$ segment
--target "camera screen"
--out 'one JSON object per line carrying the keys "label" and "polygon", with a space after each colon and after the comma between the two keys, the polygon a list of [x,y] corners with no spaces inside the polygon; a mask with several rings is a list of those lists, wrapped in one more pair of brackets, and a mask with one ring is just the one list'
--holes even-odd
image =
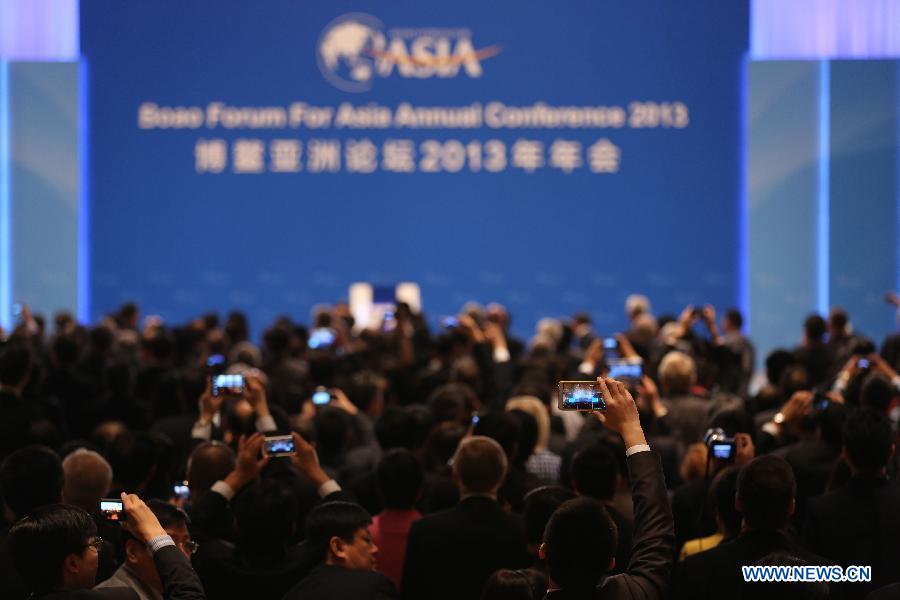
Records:
{"label": "camera screen", "polygon": [[178,484],[176,483],[173,487],[174,495],[180,498],[186,499],[189,497],[190,491],[188,486],[186,483]]}
{"label": "camera screen", "polygon": [[641,379],[643,373],[641,364],[630,363],[626,362],[614,362],[609,364],[609,377],[615,379],[630,379],[637,380]]}
{"label": "camera screen", "polygon": [[859,359],[857,364],[858,368],[862,369],[866,369],[870,367],[870,363],[868,359]]}
{"label": "camera screen", "polygon": [[103,517],[108,520],[118,521],[121,520],[121,514],[124,509],[122,501],[112,500],[100,500],[100,511]]}
{"label": "camera screen", "polygon": [[319,406],[324,405],[329,403],[331,399],[331,395],[330,392],[324,390],[320,390],[313,393],[312,398],[314,404]]}
{"label": "camera screen", "polygon": [[726,460],[731,460],[734,450],[734,444],[723,443],[721,444],[717,443],[713,445],[713,454],[714,458]]}
{"label": "camera screen", "polygon": [[609,337],[604,339],[604,348],[608,350],[614,350],[617,348],[618,344],[615,338]]}
{"label": "camera screen", "polygon": [[459,322],[458,318],[454,317],[446,317],[441,320],[441,324],[442,328],[446,329],[450,329],[455,328],[459,326]]}
{"label": "camera screen", "polygon": [[308,343],[310,349],[324,349],[330,347],[334,342],[336,337],[334,331],[329,328],[317,328],[312,331]]}
{"label": "camera screen", "polygon": [[238,374],[224,374],[222,375],[218,375],[213,378],[213,395],[216,396],[223,392],[231,394],[240,394],[243,392],[244,384],[244,379],[242,375]]}
{"label": "camera screen", "polygon": [[295,447],[293,439],[289,436],[282,436],[284,437],[266,438],[265,445],[266,453],[270,455],[287,454],[293,454],[295,451]]}
{"label": "camera screen", "polygon": [[561,407],[564,410],[596,410],[605,411],[606,404],[597,386],[596,382],[577,382],[573,383],[560,383]]}

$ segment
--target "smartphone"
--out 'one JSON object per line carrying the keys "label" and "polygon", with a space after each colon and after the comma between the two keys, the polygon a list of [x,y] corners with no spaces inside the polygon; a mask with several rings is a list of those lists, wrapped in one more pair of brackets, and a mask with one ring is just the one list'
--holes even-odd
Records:
{"label": "smartphone", "polygon": [[100,511],[101,515],[105,520],[119,522],[126,520],[126,516],[124,510],[124,503],[119,499],[106,498],[100,500]]}
{"label": "smartphone", "polygon": [[333,398],[332,394],[326,387],[322,386],[318,386],[315,390],[312,396],[312,401],[315,406],[323,406],[329,404]]}
{"label": "smartphone", "polygon": [[459,325],[459,319],[456,317],[452,317],[448,316],[441,319],[440,324],[442,329],[447,330],[457,328]]}
{"label": "smartphone", "polygon": [[471,421],[471,425],[473,428],[477,426],[480,420],[480,416],[477,412],[473,412],[472,414]]}
{"label": "smartphone", "polygon": [[734,441],[728,442],[714,442],[712,445],[712,453],[714,458],[725,461],[733,461],[735,456],[736,448]]}
{"label": "smartphone", "polygon": [[625,381],[629,383],[635,383],[640,381],[643,375],[642,364],[623,360],[612,360],[608,362],[609,369],[608,377],[619,380]]}
{"label": "smartphone", "polygon": [[14,319],[18,319],[21,317],[22,313],[22,304],[20,303],[14,303],[12,306],[12,311],[13,317]]}
{"label": "smartphone", "polygon": [[560,410],[591,411],[596,411],[605,412],[606,408],[606,402],[602,395],[598,385],[596,381],[561,381],[558,385],[558,407]]}
{"label": "smartphone", "polygon": [[330,328],[316,328],[311,333],[308,342],[309,349],[317,350],[330,348],[334,343],[336,339],[336,332]]}
{"label": "smartphone", "polygon": [[604,337],[603,346],[605,350],[616,350],[618,346],[618,341],[613,337],[609,337],[605,338]]}
{"label": "smartphone", "polygon": [[220,354],[213,354],[208,357],[206,364],[208,372],[215,375],[224,373],[225,367],[225,357]]}
{"label": "smartphone", "polygon": [[283,435],[279,436],[267,436],[264,441],[263,452],[266,456],[272,457],[287,456],[295,455],[296,451],[294,441],[291,435]]}
{"label": "smartphone", "polygon": [[239,396],[243,394],[244,390],[244,379],[243,375],[237,374],[221,374],[213,376],[212,383],[212,395],[216,397],[222,395]]}
{"label": "smartphone", "polygon": [[822,393],[818,392],[814,394],[812,403],[815,410],[820,411],[824,411],[831,405],[831,400]]}
{"label": "smartphone", "polygon": [[868,359],[864,358],[860,358],[857,363],[857,367],[861,369],[868,369],[870,366],[870,362]]}
{"label": "smartphone", "polygon": [[190,492],[187,481],[183,481],[177,482],[173,485],[173,496],[183,501],[187,501],[189,498]]}

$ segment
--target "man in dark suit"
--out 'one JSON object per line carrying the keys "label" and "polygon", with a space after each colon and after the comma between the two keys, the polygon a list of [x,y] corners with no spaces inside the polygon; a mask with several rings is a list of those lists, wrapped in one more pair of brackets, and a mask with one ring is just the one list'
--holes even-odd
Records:
{"label": "man in dark suit", "polygon": [[[94,585],[98,562],[98,550],[103,541],[96,537],[96,526],[90,515],[82,509],[69,505],[55,504],[41,507],[16,523],[10,530],[9,541],[13,561],[27,587],[33,592],[32,598],[36,600],[95,599],[138,600],[138,595],[130,588],[89,589]],[[146,545],[151,554],[167,600],[204,600],[205,596],[201,583],[184,554],[176,546],[149,508],[137,496],[122,493],[122,500],[129,532]]]}
{"label": "man in dark suit", "polygon": [[[134,590],[141,600],[163,600],[162,582],[155,566],[153,557],[146,545],[123,528],[125,563],[115,571],[110,578],[98,584],[94,589],[127,588]],[[186,514],[180,509],[168,503],[157,500],[150,500],[146,503],[166,532],[174,541],[177,548],[183,552],[188,561],[197,548],[197,544],[191,540],[187,527],[189,520]]]}
{"label": "man in dark suit", "polygon": [[396,600],[398,596],[396,589],[387,576],[375,570],[378,548],[373,542],[368,528],[371,523],[371,517],[361,506],[349,502],[337,501],[320,504],[308,515],[306,524],[307,542],[310,552],[322,562],[284,596],[284,600],[329,600],[335,598],[351,598],[361,600]]}
{"label": "man in dark suit", "polygon": [[[63,468],[58,456],[49,448],[39,445],[31,445],[20,449],[9,455],[0,466],[0,493],[3,499],[0,509],[15,521],[41,506],[61,502],[64,476]],[[27,590],[13,564],[8,545],[8,533],[6,527],[0,527],[0,598],[7,600],[23,600],[27,595]]]}
{"label": "man in dark suit", "polygon": [[741,565],[751,565],[773,553],[795,557],[811,565],[828,565],[824,559],[808,551],[787,533],[788,522],[795,509],[796,483],[790,465],[783,459],[770,454],[756,458],[742,468],[737,480],[736,507],[743,515],[742,532],[734,539],[709,550],[688,557],[676,566],[672,580],[672,598],[703,599],[740,598],[753,584],[744,582]]}
{"label": "man in dark suit", "polygon": [[900,503],[900,486],[886,478],[886,465],[895,448],[889,420],[873,411],[861,409],[849,416],[844,429],[844,453],[850,466],[852,477],[846,484],[827,494],[810,500],[804,532],[804,536],[811,550],[836,562],[845,568],[850,565],[872,565],[872,581],[841,586],[847,598],[862,598],[876,588],[900,581],[900,572],[896,569],[900,562],[900,514],[896,511]]}
{"label": "man in dark suit", "polygon": [[607,404],[605,424],[622,435],[625,445],[634,506],[634,535],[631,561],[623,574],[607,576],[615,564],[617,533],[615,524],[603,504],[592,498],[578,498],[564,503],[548,521],[539,555],[547,562],[550,578],[547,600],[629,598],[652,600],[663,598],[675,553],[674,524],[666,493],[665,481],[659,457],[650,451],[641,428],[637,408],[625,385],[615,380],[599,378],[598,383]]}
{"label": "man in dark suit", "polygon": [[506,513],[497,501],[497,493],[506,476],[507,460],[503,449],[495,440],[482,436],[471,436],[461,442],[452,460],[453,476],[460,492],[460,501],[454,508],[426,516],[412,525],[409,535],[402,579],[402,597],[411,600],[459,600],[465,598],[478,598],[485,583],[494,571],[505,568],[515,569],[528,567],[532,562],[527,552],[522,521],[518,515]]}
{"label": "man in dark suit", "polygon": [[14,344],[0,352],[0,461],[15,450],[24,446],[32,441],[31,426],[38,414],[22,395],[28,383],[33,363],[32,353],[26,344]]}

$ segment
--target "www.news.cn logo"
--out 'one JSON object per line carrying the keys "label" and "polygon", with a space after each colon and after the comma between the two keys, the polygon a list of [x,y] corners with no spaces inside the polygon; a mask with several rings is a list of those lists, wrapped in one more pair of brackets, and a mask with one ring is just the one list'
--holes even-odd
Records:
{"label": "www.news.cn logo", "polygon": [[499,53],[501,48],[496,45],[475,50],[470,30],[463,28],[394,28],[385,33],[384,25],[376,18],[363,13],[351,13],[335,19],[324,29],[317,46],[317,56],[319,67],[326,79],[336,87],[346,92],[362,92],[371,89],[375,77],[387,78],[396,72],[399,77],[421,79],[434,77],[451,78],[463,73],[469,77],[476,78],[482,76],[482,61]]}
{"label": "www.news.cn logo", "polygon": [[871,582],[871,566],[848,566],[846,570],[839,566],[815,566],[811,565],[799,566],[742,566],[742,573],[745,582],[863,582]]}

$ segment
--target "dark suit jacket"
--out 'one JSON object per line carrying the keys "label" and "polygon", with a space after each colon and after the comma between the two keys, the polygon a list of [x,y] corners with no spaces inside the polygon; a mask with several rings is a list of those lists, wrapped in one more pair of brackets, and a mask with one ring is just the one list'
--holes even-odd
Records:
{"label": "dark suit jacket", "polygon": [[9,392],[0,392],[0,462],[4,459],[7,455],[20,448],[27,445],[33,441],[30,429],[32,423],[36,417],[35,412],[26,400]]}
{"label": "dark suit jacket", "polygon": [[[167,600],[206,600],[201,582],[183,553],[174,546],[166,546],[154,554],[154,560],[156,568],[163,586],[163,597]],[[29,600],[134,600],[138,598],[137,593],[130,588],[106,588],[94,590],[60,591],[51,592],[46,594],[33,594]]]}
{"label": "dark suit jacket", "polygon": [[494,571],[505,568],[515,569],[528,567],[533,561],[527,552],[521,518],[517,515],[505,512],[495,500],[487,497],[474,496],[463,499],[454,508],[427,516],[414,523],[410,529],[404,566],[401,589],[404,598],[410,600],[454,600],[479,598],[484,584]]}
{"label": "dark suit jacket", "polygon": [[826,495],[811,499],[808,505],[804,536],[811,550],[845,567],[852,565],[872,565],[872,582],[841,586],[847,598],[863,598],[868,593],[880,587],[900,581],[900,501],[900,485],[882,478],[872,478],[854,477],[845,485]]}
{"label": "dark suit jacket", "polygon": [[639,452],[627,458],[634,508],[634,533],[631,559],[625,573],[607,577],[595,588],[586,594],[563,589],[549,592],[545,600],[567,600],[577,598],[655,600],[663,598],[676,552],[673,520],[667,497],[665,481],[659,457],[655,452]]}
{"label": "dark suit jacket", "polygon": [[197,570],[202,577],[207,594],[213,599],[240,598],[274,599],[280,598],[314,569],[319,561],[311,555],[308,547],[304,542],[291,547],[279,556],[266,557],[258,553],[242,552],[232,547],[232,551],[221,556],[197,562]]}
{"label": "dark suit jacket", "polygon": [[689,556],[677,564],[673,574],[670,597],[674,599],[696,600],[705,599],[716,600],[741,598],[743,591],[754,583],[744,583],[741,565],[752,565],[764,557],[772,553],[780,553],[799,558],[813,565],[827,565],[832,563],[808,551],[788,535],[776,532],[750,531],[741,534],[736,538],[728,542],[722,543],[712,549]]}
{"label": "dark suit jacket", "polygon": [[363,571],[322,564],[316,568],[285,595],[283,600],[330,600],[343,599],[366,600],[396,600],[399,596],[395,587],[388,577],[377,571]]}
{"label": "dark suit jacket", "polygon": [[866,600],[900,600],[900,584],[893,584],[877,590],[866,596]]}

